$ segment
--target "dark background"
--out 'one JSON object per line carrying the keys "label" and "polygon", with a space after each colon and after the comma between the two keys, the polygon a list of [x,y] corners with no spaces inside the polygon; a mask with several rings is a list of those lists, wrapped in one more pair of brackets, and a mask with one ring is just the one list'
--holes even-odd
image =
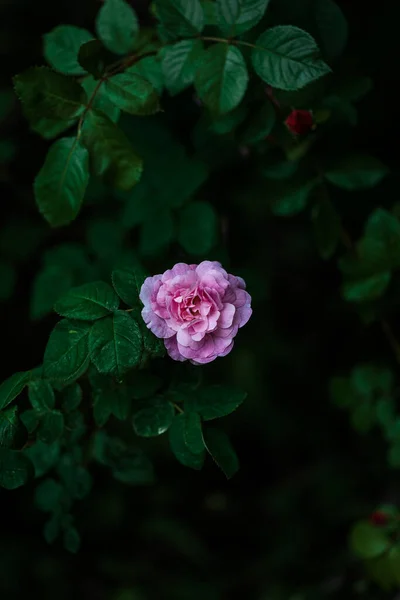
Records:
{"label": "dark background", "polygon": [[[323,262],[318,256],[307,216],[287,219],[270,218],[265,207],[265,191],[253,182],[252,159],[239,156],[215,171],[206,189],[224,224],[222,253],[228,257],[230,270],[245,275],[253,301],[254,314],[230,356],[207,367],[207,375],[212,381],[232,381],[250,392],[244,405],[224,422],[241,460],[241,471],[228,483],[210,461],[202,473],[195,473],[175,463],[166,440],[147,441],[145,446],[156,464],[157,484],[148,488],[126,488],[98,469],[92,494],[76,506],[77,522],[83,541],[80,553],[73,557],[56,545],[50,548],[41,537],[44,516],[32,506],[33,486],[12,492],[0,491],[0,593],[6,600],[30,596],[103,600],[190,599],[306,600],[315,598],[394,597],[365,582],[361,566],[348,552],[347,535],[353,522],[369,514],[380,501],[399,501],[398,474],[387,467],[385,444],[378,432],[362,437],[351,429],[347,415],[331,405],[328,393],[328,379],[364,361],[377,361],[397,369],[389,345],[377,323],[367,328],[353,311],[340,298],[340,274],[334,260]],[[11,139],[16,149],[14,160],[0,165],[1,240],[13,225],[22,250],[12,255],[19,275],[13,297],[0,305],[1,341],[1,379],[40,363],[46,340],[55,318],[32,321],[28,309],[32,283],[44,250],[64,241],[81,240],[84,225],[97,205],[87,207],[72,227],[50,231],[35,210],[31,184],[42,163],[49,143],[30,132],[16,102],[0,129],[0,137]],[[399,79],[398,9],[393,1],[369,8],[363,2],[338,2],[349,21],[350,37],[343,61],[374,80],[374,89],[359,105],[359,126],[338,131],[329,143],[341,150],[349,145],[380,157],[395,172],[376,189],[364,194],[332,193],[352,237],[357,238],[369,213],[377,204],[390,208],[398,199],[397,150],[399,135],[398,83]],[[34,64],[41,64],[42,35],[62,22],[91,28],[99,4],[93,0],[47,2],[24,0],[2,0],[0,8],[0,88],[10,88],[11,76]],[[181,112],[192,91],[176,101],[165,100],[166,119],[184,143],[188,143],[186,126],[193,118],[192,109]],[[155,272],[182,257],[174,246],[168,257],[146,264]],[[146,2],[131,1],[138,14],[144,17]],[[391,315],[391,327],[400,334],[400,321]]]}

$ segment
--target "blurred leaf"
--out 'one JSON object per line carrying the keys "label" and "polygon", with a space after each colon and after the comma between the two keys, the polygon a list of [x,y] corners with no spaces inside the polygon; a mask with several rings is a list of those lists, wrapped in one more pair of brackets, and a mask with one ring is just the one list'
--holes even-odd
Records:
{"label": "blurred leaf", "polygon": [[69,75],[82,75],[86,72],[78,62],[78,53],[81,45],[88,42],[93,39],[93,35],[85,29],[69,25],[61,25],[44,35],[44,56],[51,66],[62,73]]}
{"label": "blurred leaf", "polygon": [[0,448],[13,448],[17,447],[19,442],[23,439],[23,435],[21,435],[21,426],[18,415],[18,408],[16,406],[0,412]]}
{"label": "blurred leaf", "polygon": [[322,196],[314,206],[312,212],[312,220],[317,247],[320,255],[325,260],[331,258],[335,253],[341,237],[341,223],[340,218],[334,206],[328,197]]}
{"label": "blurred leaf", "polygon": [[47,412],[42,416],[39,424],[38,433],[38,439],[46,444],[52,444],[59,439],[62,435],[64,428],[64,419],[63,415],[60,411],[56,410],[51,411]]}
{"label": "blurred leaf", "polygon": [[134,409],[132,420],[134,430],[137,435],[145,437],[151,437],[161,435],[169,429],[174,418],[174,409],[171,403],[161,397],[154,397],[156,398],[146,400],[138,407]]}
{"label": "blurred leaf", "polygon": [[82,400],[82,396],[83,394],[82,389],[78,383],[75,382],[65,388],[62,393],[62,407],[64,411],[69,412],[76,410],[80,404]]}
{"label": "blurred leaf", "polygon": [[66,272],[65,268],[49,266],[44,268],[38,272],[34,280],[30,306],[30,313],[31,319],[36,320],[41,318],[52,312],[54,304],[58,298],[68,291],[73,284],[73,277],[70,272]]}
{"label": "blurred leaf", "polygon": [[314,39],[306,32],[296,27],[284,25],[270,28],[261,35],[256,42],[256,47],[253,51],[252,56],[253,67],[260,78],[273,87],[288,91],[300,89],[315,80],[329,73],[330,69],[319,57],[318,47]]}
{"label": "blurred leaf", "polygon": [[100,373],[111,374],[120,379],[122,375],[134,367],[140,362],[142,350],[142,338],[139,327],[135,320],[125,312],[117,310],[114,314],[96,322],[93,326],[90,333],[89,340],[90,358]]}
{"label": "blurred leaf", "polygon": [[53,228],[68,224],[75,219],[80,210],[89,180],[89,156],[87,150],[74,138],[62,138],[54,143],[47,154],[45,162],[34,182],[34,189],[36,201],[40,212]]}
{"label": "blurred leaf", "polygon": [[126,420],[130,411],[132,399],[132,392],[128,384],[115,382],[111,377],[104,376],[97,373],[91,373],[90,380],[92,388],[93,406],[94,418],[98,426],[102,427],[106,424],[111,415],[121,420]]}
{"label": "blurred leaf", "polygon": [[159,98],[156,91],[150,82],[137,73],[130,71],[125,71],[127,72],[115,75],[106,81],[105,86],[107,92],[110,99],[120,109],[131,114],[144,116],[156,113],[159,109]]}
{"label": "blurred leaf", "polygon": [[4,408],[10,404],[22,391],[29,380],[30,376],[30,372],[17,372],[4,381],[0,385],[0,410]]}
{"label": "blurred leaf", "polygon": [[56,325],[51,334],[45,351],[43,367],[45,375],[50,379],[68,382],[76,381],[87,369],[89,362],[89,352],[88,341],[91,325],[87,323],[64,319]]}
{"label": "blurred leaf", "polygon": [[204,26],[204,16],[203,9],[199,0],[193,0],[189,3],[185,0],[157,0],[156,6],[157,10],[157,16],[165,30],[174,38],[183,37],[189,37],[194,36],[201,32]]}
{"label": "blurred leaf", "polygon": [[366,559],[377,557],[385,552],[390,547],[390,541],[383,531],[366,521],[361,521],[355,525],[351,533],[350,542],[352,550],[358,557]]}
{"label": "blurred leaf", "polygon": [[85,122],[83,133],[83,142],[90,152],[91,167],[96,175],[103,177],[106,182],[121,190],[130,190],[141,178],[143,167],[142,159],[134,152],[128,140],[123,133],[106,115],[99,112],[90,111]]}
{"label": "blurred leaf", "polygon": [[241,51],[237,48],[228,44],[217,43],[202,54],[195,76],[195,84],[196,90],[200,98],[210,110],[216,113],[221,114],[228,112],[238,106],[243,98],[247,88],[249,77],[246,65]]}
{"label": "blurred leaf", "polygon": [[318,179],[312,179],[312,180],[302,183],[295,181],[290,181],[283,183],[275,188],[277,189],[272,188],[273,194],[271,201],[271,209],[273,214],[277,216],[292,216],[297,214],[304,210],[307,205],[310,195],[318,183]]}
{"label": "blurred leaf", "polygon": [[64,547],[69,553],[76,554],[80,548],[81,542],[80,534],[75,527],[70,526],[65,530],[63,537],[63,541]]}
{"label": "blurred leaf", "polygon": [[31,404],[32,408],[41,411],[47,411],[53,409],[55,405],[55,397],[53,389],[49,381],[40,379],[29,382],[28,388],[29,392],[29,400]]}
{"label": "blurred leaf", "polygon": [[89,224],[86,235],[87,245],[91,251],[95,254],[102,260],[110,260],[112,264],[118,261],[118,257],[122,254],[123,238],[124,233],[122,227],[117,223],[109,219],[92,219]]}
{"label": "blurred leaf", "polygon": [[357,254],[350,253],[339,261],[339,266],[343,274],[343,294],[345,299],[352,302],[363,302],[377,298],[385,292],[391,280],[391,269],[395,268],[400,265],[399,259],[400,255],[400,223],[395,217],[385,210],[377,208],[370,216],[366,224],[364,236],[357,245]]}
{"label": "blurred leaf", "polygon": [[315,15],[315,23],[318,36],[323,54],[328,60],[335,60],[343,54],[348,40],[348,24],[344,15],[340,7],[332,0],[317,0],[314,7]]}
{"label": "blurred leaf", "polygon": [[117,54],[125,54],[130,52],[133,48],[135,39],[139,30],[139,23],[135,12],[131,6],[124,0],[105,0],[97,15],[96,29],[99,37],[106,47],[111,51]]}
{"label": "blurred leaf", "polygon": [[239,464],[237,456],[227,435],[221,430],[213,428],[206,428],[203,433],[204,442],[207,450],[217,465],[223,472],[228,479],[232,478],[236,474],[239,469]]}
{"label": "blurred leaf", "polygon": [[170,210],[164,209],[160,209],[157,213],[143,223],[141,231],[139,246],[141,254],[145,256],[151,256],[162,252],[165,247],[171,242],[174,236],[174,224]]}
{"label": "blurred leaf", "polygon": [[329,182],[343,189],[350,190],[367,189],[376,185],[389,173],[388,169],[380,160],[368,155],[354,155],[339,159],[338,163],[326,172],[325,176]]}
{"label": "blurred leaf", "polygon": [[352,422],[354,429],[360,433],[368,433],[372,428],[375,424],[376,418],[375,409],[372,404],[361,404],[355,408],[352,414]]}
{"label": "blurred leaf", "polygon": [[32,446],[27,447],[24,451],[34,466],[35,474],[35,478],[41,477],[51,470],[58,462],[60,453],[60,446],[59,441],[49,445],[37,440]]}
{"label": "blurred leaf", "polygon": [[61,501],[63,492],[62,487],[58,482],[53,479],[49,478],[40,483],[36,488],[35,493],[35,505],[41,510],[45,512],[50,512],[55,511],[58,507]]}
{"label": "blurred leaf", "polygon": [[45,523],[43,532],[45,540],[48,544],[52,544],[56,540],[59,535],[61,526],[61,520],[58,514],[55,514]]}
{"label": "blurred leaf", "polygon": [[38,426],[40,419],[40,413],[36,410],[31,409],[23,411],[20,417],[21,421],[25,427],[29,434],[32,434]]}
{"label": "blurred leaf", "polygon": [[8,490],[13,490],[26,484],[33,475],[33,469],[32,464],[30,461],[22,452],[6,448],[0,447],[0,486]]}
{"label": "blurred leaf", "polygon": [[204,202],[190,202],[180,213],[180,217],[178,239],[180,243],[188,253],[196,255],[205,255],[211,250],[215,243],[217,235],[217,216],[211,204]]}
{"label": "blurred leaf", "polygon": [[212,0],[200,0],[204,13],[205,25],[210,25],[214,26],[217,25],[217,8],[216,3]]}
{"label": "blurred leaf", "polygon": [[134,448],[129,448],[121,439],[109,437],[105,432],[98,432],[95,437],[94,450],[94,457],[98,462],[111,468],[114,478],[122,483],[136,485],[145,485],[153,483],[154,479],[154,473],[152,465],[148,458],[140,451]]}
{"label": "blurred leaf", "polygon": [[180,41],[170,46],[166,46],[162,51],[162,69],[165,80],[165,85],[172,96],[176,95],[191,85],[194,81],[196,69],[203,50],[203,45],[200,40],[190,39]]}
{"label": "blurred leaf", "polygon": [[263,140],[271,133],[276,121],[275,109],[272,103],[269,101],[262,104],[262,105],[258,110],[250,112],[250,117],[246,120],[240,134],[240,142],[243,144],[254,144]]}
{"label": "blurred leaf", "polygon": [[55,312],[64,317],[75,319],[93,321],[106,316],[119,308],[119,300],[113,289],[105,282],[99,281],[97,282],[89,283],[72,289],[57,301],[54,307]]}
{"label": "blurred leaf", "polygon": [[203,466],[205,458],[205,452],[193,453],[189,448],[186,442],[187,438],[186,417],[184,414],[177,414],[175,417],[169,429],[169,440],[172,452],[180,463],[195,470],[200,470]]}

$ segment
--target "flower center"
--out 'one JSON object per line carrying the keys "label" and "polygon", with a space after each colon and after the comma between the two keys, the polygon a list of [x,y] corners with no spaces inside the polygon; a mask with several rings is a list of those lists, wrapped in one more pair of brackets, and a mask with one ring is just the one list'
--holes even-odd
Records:
{"label": "flower center", "polygon": [[196,290],[192,290],[185,293],[180,292],[176,297],[175,295],[174,301],[177,305],[178,314],[183,321],[191,321],[200,317],[200,311],[201,299]]}

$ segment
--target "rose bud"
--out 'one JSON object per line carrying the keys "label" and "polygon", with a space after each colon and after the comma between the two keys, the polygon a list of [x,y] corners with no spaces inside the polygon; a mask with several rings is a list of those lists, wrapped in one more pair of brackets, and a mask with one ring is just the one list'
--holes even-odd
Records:
{"label": "rose bud", "polygon": [[312,112],[308,110],[293,110],[288,116],[285,121],[285,125],[292,134],[299,135],[303,135],[309,133],[314,127],[314,120]]}

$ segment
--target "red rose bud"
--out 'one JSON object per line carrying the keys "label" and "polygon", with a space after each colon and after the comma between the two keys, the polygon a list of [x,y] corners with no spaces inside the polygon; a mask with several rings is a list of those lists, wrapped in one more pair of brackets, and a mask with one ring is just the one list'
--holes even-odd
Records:
{"label": "red rose bud", "polygon": [[290,132],[296,135],[303,135],[307,133],[314,128],[314,120],[312,112],[308,110],[293,110],[286,119],[285,123]]}
{"label": "red rose bud", "polygon": [[375,526],[383,526],[387,525],[389,520],[389,516],[384,512],[380,510],[377,510],[370,515],[369,519],[371,523]]}

